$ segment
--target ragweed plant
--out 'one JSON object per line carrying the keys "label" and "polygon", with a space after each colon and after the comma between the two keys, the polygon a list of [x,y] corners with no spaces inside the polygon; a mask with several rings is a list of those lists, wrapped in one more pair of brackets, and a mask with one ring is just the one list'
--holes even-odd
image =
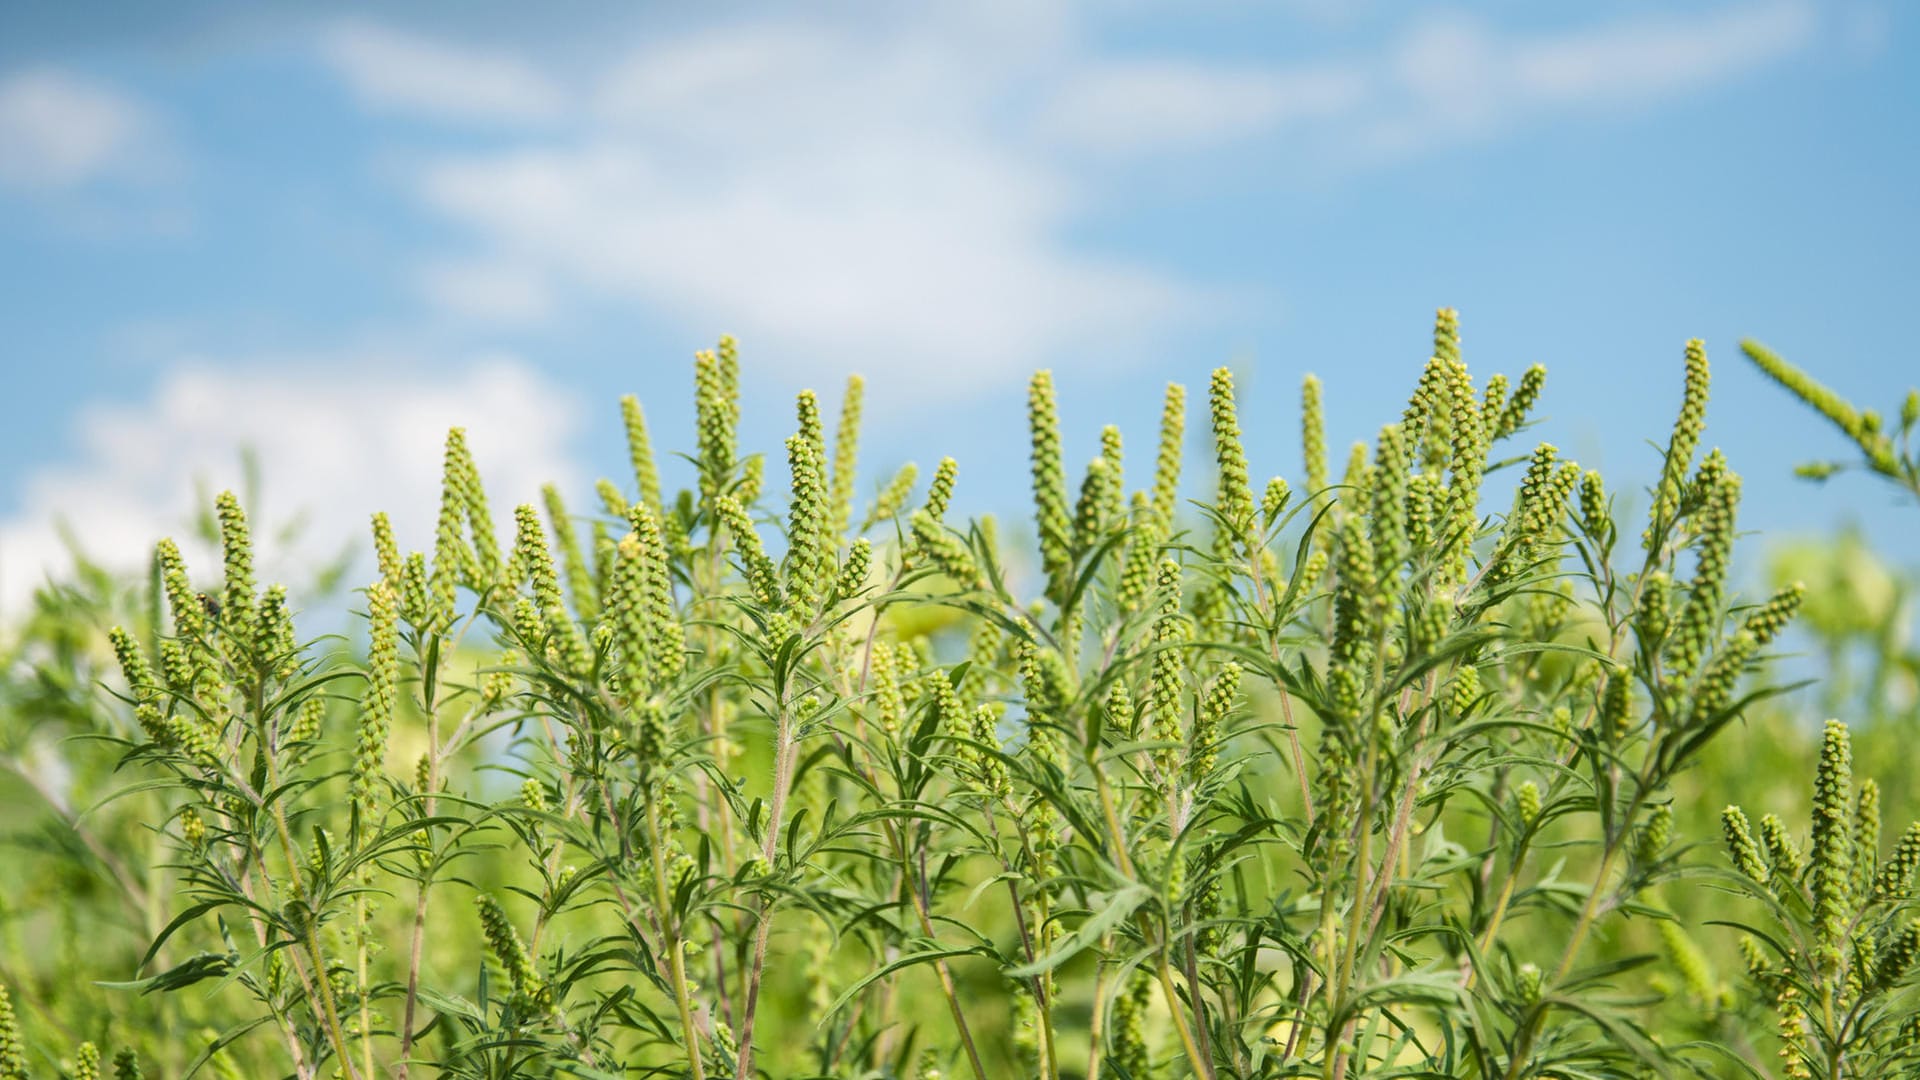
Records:
{"label": "ragweed plant", "polygon": [[[1920,452],[1913,444],[1914,428],[1920,421],[1920,388],[1909,389],[1899,409],[1897,427],[1890,431],[1884,417],[1874,409],[1860,409],[1801,369],[1783,359],[1757,341],[1742,342],[1743,353],[1765,375],[1822,416],[1857,448],[1861,456],[1858,466],[1889,480],[1920,499]],[[1845,462],[1815,461],[1802,464],[1797,471],[1806,478],[1822,480],[1849,467]]]}
{"label": "ragweed plant", "polygon": [[[1051,375],[1029,384],[1033,551],[993,522],[949,513],[961,469],[952,457],[866,481],[858,472],[863,382],[850,380],[832,422],[811,390],[796,399],[791,429],[742,445],[740,353],[730,338],[696,357],[691,483],[669,493],[639,401],[621,401],[630,459],[585,514],[548,488],[537,505],[494,508],[460,430],[449,433],[430,551],[401,551],[388,515],[375,516],[363,654],[300,639],[287,590],[260,586],[241,500],[219,498],[219,579],[160,544],[145,618],[112,633],[114,707],[89,744],[116,759],[123,805],[143,807],[148,840],[129,873],[145,945],[96,989],[184,1034],[137,1042],[168,1073],[317,1077],[452,1076],[1247,1078],[1642,1076],[1766,1067],[1755,1049],[1784,1032],[1798,1062],[1821,1063],[1909,1022],[1904,898],[1868,899],[1915,845],[1864,871],[1870,800],[1824,766],[1809,856],[1776,820],[1735,850],[1736,866],[1803,933],[1765,934],[1768,1033],[1739,1045],[1692,1039],[1667,1016],[1675,997],[1726,1001],[1671,909],[1692,872],[1674,808],[1676,781],[1770,688],[1763,665],[1801,592],[1743,602],[1732,558],[1741,482],[1719,452],[1700,453],[1710,378],[1704,348],[1687,345],[1681,401],[1643,526],[1619,523],[1607,481],[1525,434],[1548,390],[1544,368],[1475,382],[1453,311],[1442,311],[1405,409],[1329,483],[1320,381],[1304,382],[1300,474],[1255,467],[1231,371],[1213,371],[1190,441],[1187,390],[1167,386],[1152,451],[1132,478],[1120,429],[1070,448]],[[0,1012],[0,1078],[90,1070],[135,1033],[57,1010],[36,981],[31,1014]],[[1183,473],[1209,477],[1206,497],[1180,501]],[[1514,492],[1490,511],[1490,481]]]}

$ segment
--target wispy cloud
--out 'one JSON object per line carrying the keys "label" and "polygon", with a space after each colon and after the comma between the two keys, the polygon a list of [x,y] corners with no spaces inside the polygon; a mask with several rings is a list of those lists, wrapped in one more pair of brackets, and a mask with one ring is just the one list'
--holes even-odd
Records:
{"label": "wispy cloud", "polygon": [[994,120],[1022,60],[983,61],[962,42],[934,33],[781,23],[680,36],[640,47],[603,75],[591,102],[593,129],[571,140],[439,160],[421,172],[419,191],[427,206],[485,238],[487,265],[523,267],[551,283],[546,291],[642,302],[704,334],[720,326],[742,334],[789,370],[835,372],[850,363],[880,363],[913,372],[921,392],[930,396],[989,385],[1072,342],[1116,356],[1129,341],[1153,336],[1206,302],[1198,290],[1128,260],[1079,251],[1065,238],[1086,204],[1075,177],[1004,136]]}
{"label": "wispy cloud", "polygon": [[[448,426],[463,425],[490,490],[503,507],[536,499],[540,483],[574,478],[569,442],[580,412],[572,398],[509,357],[475,358],[456,376],[433,378],[392,374],[418,367],[418,358],[367,356],[321,358],[290,368],[279,362],[182,367],[163,378],[144,402],[88,408],[73,423],[74,456],[30,473],[12,517],[0,521],[0,613],[18,613],[35,587],[71,566],[62,528],[101,564],[124,570],[136,568],[158,537],[183,535],[203,491],[242,485],[239,447],[253,452],[266,483],[255,512],[256,535],[267,549],[266,574],[306,571],[361,538],[373,510],[389,510],[403,541],[419,548],[431,543],[442,443]],[[270,539],[297,519],[308,525],[285,543]]]}
{"label": "wispy cloud", "polygon": [[1693,15],[1631,18],[1546,34],[1505,34],[1473,19],[1455,15],[1417,23],[1367,71],[1372,88],[1348,116],[1336,118],[1335,151],[1346,167],[1382,164],[1451,144],[1499,136],[1528,126],[1558,123],[1589,114],[1647,108],[1754,72],[1812,45],[1821,27],[1813,7],[1799,0],[1739,5]]}
{"label": "wispy cloud", "polygon": [[1040,109],[1035,128],[1056,144],[1108,153],[1162,152],[1263,135],[1295,123],[1349,115],[1364,102],[1371,83],[1365,72],[1355,67],[1329,66],[1281,71],[1250,69],[1234,70],[1188,61],[1097,62],[1069,75]]}
{"label": "wispy cloud", "polygon": [[[414,279],[430,303],[464,316],[525,321],[564,315],[568,297],[637,304],[702,336],[721,326],[751,337],[759,353],[811,375],[874,356],[914,374],[929,396],[994,385],[1016,370],[1069,353],[1111,360],[1150,347],[1196,315],[1226,302],[1216,290],[1119,254],[1089,250],[1073,239],[1111,190],[1110,160],[1279,144],[1306,170],[1331,174],[1392,164],[1433,149],[1607,110],[1649,106],[1764,67],[1808,45],[1821,27],[1805,0],[1773,0],[1688,15],[1604,20],[1552,32],[1508,33],[1460,16],[1412,21],[1368,51],[1302,66],[1222,64],[1161,49],[1120,56],[1096,44],[1063,8],[924,14],[874,22],[775,18],[654,34],[611,65],[565,71],[358,22],[335,30],[326,51],[358,96],[377,108],[509,126],[504,146],[427,156],[412,175],[421,205],[469,232],[468,254],[427,254]],[[567,117],[516,138],[510,126]]]}
{"label": "wispy cloud", "polygon": [[562,114],[566,100],[559,88],[535,67],[513,57],[460,47],[367,22],[349,22],[334,27],[323,39],[322,52],[358,98],[370,106],[384,111],[452,121],[517,124],[550,120]]}
{"label": "wispy cloud", "polygon": [[107,86],[57,69],[32,69],[0,77],[0,185],[33,190],[64,189],[137,170],[158,142],[152,117],[137,102]]}

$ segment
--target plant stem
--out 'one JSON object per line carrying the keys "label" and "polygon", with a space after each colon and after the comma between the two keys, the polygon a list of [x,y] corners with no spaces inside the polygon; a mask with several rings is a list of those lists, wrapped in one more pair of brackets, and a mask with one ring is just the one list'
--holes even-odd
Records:
{"label": "plant stem", "polygon": [[678,918],[672,917],[666,879],[667,870],[654,785],[649,780],[642,780],[648,785],[646,795],[646,815],[656,903],[661,923],[662,941],[669,963],[670,974],[691,1074],[694,1080],[704,1080],[705,1072],[687,979]]}

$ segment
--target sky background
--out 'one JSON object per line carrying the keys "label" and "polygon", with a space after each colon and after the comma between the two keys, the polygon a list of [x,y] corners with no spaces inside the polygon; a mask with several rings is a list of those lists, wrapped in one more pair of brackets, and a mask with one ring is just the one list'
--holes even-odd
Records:
{"label": "sky background", "polygon": [[1135,463],[1146,461],[1165,381],[1190,387],[1189,478],[1205,477],[1204,390],[1211,367],[1235,368],[1253,472],[1299,479],[1298,386],[1306,371],[1324,378],[1336,475],[1346,445],[1396,418],[1429,350],[1433,309],[1456,306],[1476,373],[1549,367],[1537,432],[1639,499],[1677,407],[1684,341],[1705,338],[1717,377],[1707,436],[1748,480],[1742,526],[1776,537],[1859,521],[1884,551],[1912,563],[1914,510],[1857,475],[1817,487],[1791,478],[1797,461],[1845,454],[1841,440],[1744,364],[1736,342],[1757,336],[1859,402],[1889,412],[1920,375],[1909,328],[1920,285],[1920,8],[1892,3],[1755,0],[1609,5],[1317,3],[1084,4],[690,6],[464,4],[12,3],[0,21],[0,615],[62,562],[59,521],[103,562],[134,566],[158,535],[182,533],[198,492],[239,483],[239,445],[258,454],[267,524],[307,523],[287,565],[360,537],[369,511],[390,509],[405,544],[430,537],[443,430],[465,424],[497,504],[528,500],[550,478],[586,507],[593,478],[625,475],[617,396],[640,394],[661,448],[690,447],[691,354],[727,331],[741,339],[749,449],[777,450],[803,385],[834,401],[849,370],[868,379],[864,491],[906,460],[960,459],[962,510],[1025,513],[1024,381],[1037,366],[1057,372],[1070,465],[1094,456],[1101,423],[1121,423]]}

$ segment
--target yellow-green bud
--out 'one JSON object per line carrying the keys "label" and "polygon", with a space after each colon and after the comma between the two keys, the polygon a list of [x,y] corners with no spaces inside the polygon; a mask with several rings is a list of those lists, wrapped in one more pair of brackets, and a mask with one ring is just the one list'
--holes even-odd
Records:
{"label": "yellow-green bud", "polygon": [[1072,564],[1072,525],[1069,513],[1061,451],[1055,391],[1051,372],[1043,369],[1034,374],[1029,386],[1028,408],[1031,443],[1031,472],[1043,571],[1048,579],[1047,596],[1062,603],[1071,584]]}
{"label": "yellow-green bud", "polygon": [[1153,509],[1161,529],[1170,529],[1175,515],[1183,452],[1186,392],[1182,384],[1168,383],[1165,390],[1158,440],[1152,499]]}
{"label": "yellow-green bud", "polygon": [[369,824],[376,811],[381,779],[384,775],[389,736],[396,711],[398,689],[397,602],[390,587],[378,581],[368,591],[370,645],[367,677],[359,718],[350,787],[354,805]]}
{"label": "yellow-green bud", "polygon": [[[640,501],[657,511],[662,508],[660,483],[644,412],[637,396],[627,395],[620,399],[623,423],[629,451],[629,457]],[[609,510],[624,516],[624,505],[616,512],[610,505]]]}
{"label": "yellow-green bud", "polygon": [[829,529],[830,537],[839,538],[845,534],[850,524],[864,386],[864,380],[858,375],[852,375],[847,380],[836,430],[831,469],[830,496],[832,511]]}

